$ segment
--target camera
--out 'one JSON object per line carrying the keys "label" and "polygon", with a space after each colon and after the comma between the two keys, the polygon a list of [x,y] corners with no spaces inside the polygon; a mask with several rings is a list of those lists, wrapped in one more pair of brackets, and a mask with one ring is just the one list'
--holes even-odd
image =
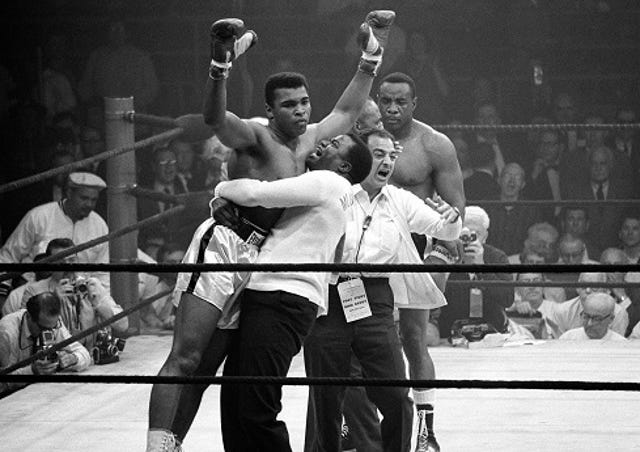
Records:
{"label": "camera", "polygon": [[461,234],[460,239],[462,241],[464,245],[467,245],[477,240],[477,235],[475,232],[471,231],[469,232],[465,232]]}
{"label": "camera", "polygon": [[112,336],[109,330],[104,329],[98,331],[96,334],[95,344],[92,350],[93,361],[97,365],[107,364],[119,361],[119,355],[124,349],[126,342],[126,340],[122,338],[116,338]]}
{"label": "camera", "polygon": [[458,319],[453,322],[451,329],[451,333],[449,341],[454,347],[458,346],[466,347],[471,342],[476,342],[480,341],[488,334],[497,332],[496,328],[482,318],[468,318],[464,319]]}
{"label": "camera", "polygon": [[74,293],[79,296],[84,297],[87,293],[88,295],[88,290],[87,279],[83,277],[78,277],[73,281]]}
{"label": "camera", "polygon": [[[36,352],[43,350],[48,350],[54,346],[55,342],[55,335],[54,331],[50,330],[41,330],[37,343],[36,348]],[[57,362],[59,359],[57,351],[49,351],[45,356],[44,360],[51,362]]]}

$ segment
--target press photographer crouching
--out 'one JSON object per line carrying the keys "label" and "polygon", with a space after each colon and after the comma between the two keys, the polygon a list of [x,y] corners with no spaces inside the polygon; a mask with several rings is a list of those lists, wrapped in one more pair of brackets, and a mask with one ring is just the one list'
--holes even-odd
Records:
{"label": "press photographer crouching", "polygon": [[[454,336],[469,341],[480,341],[486,333],[505,333],[508,329],[508,321],[504,310],[513,303],[513,288],[483,287],[471,287],[450,283],[456,280],[494,280],[511,281],[511,275],[507,273],[484,273],[451,273],[444,293],[448,304],[440,309],[439,325],[441,338],[452,338],[452,330],[456,330]],[[488,215],[485,210],[478,206],[466,206],[462,231],[460,235],[463,251],[462,264],[508,264],[507,255],[501,250],[485,243],[488,236],[490,221]]]}
{"label": "press photographer crouching", "polygon": [[[27,284],[23,297],[23,306],[32,296],[45,292],[54,292],[61,301],[61,321],[72,335],[89,328],[121,312],[122,308],[113,300],[108,291],[97,278],[93,277],[86,278],[82,275],[72,271],[55,271],[48,278]],[[74,246],[73,241],[67,238],[58,238],[50,241],[46,251],[48,256],[54,255]],[[102,347],[105,342],[99,332],[79,340],[87,349],[91,350],[96,346]],[[128,327],[128,321],[126,317],[113,323],[107,332],[109,336],[124,334]],[[76,262],[75,254],[64,259],[64,263],[72,263]]]}
{"label": "press photographer crouching", "polygon": [[[0,319],[0,368],[5,368],[25,359],[36,353],[70,337],[70,333],[60,320],[61,308],[61,303],[58,297],[52,292],[44,292],[30,298],[26,304],[26,309],[21,309]],[[32,374],[50,374],[60,371],[72,371],[79,372],[85,370],[91,363],[91,358],[86,348],[76,341],[56,352],[52,352],[45,359],[37,360],[29,366],[16,370],[13,374],[27,375]],[[0,383],[0,395],[14,390],[25,385],[16,383]]]}

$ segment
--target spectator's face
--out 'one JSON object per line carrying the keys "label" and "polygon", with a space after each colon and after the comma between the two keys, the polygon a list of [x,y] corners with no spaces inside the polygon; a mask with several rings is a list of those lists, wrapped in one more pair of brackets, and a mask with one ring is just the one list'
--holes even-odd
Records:
{"label": "spectator's face", "polygon": [[555,247],[556,243],[555,238],[550,232],[542,230],[538,230],[533,233],[530,240],[532,249],[537,253],[543,256],[546,261],[550,261],[555,253]]}
{"label": "spectator's face", "polygon": [[69,189],[67,199],[65,206],[69,211],[72,217],[79,219],[86,218],[95,208],[99,194],[99,190],[94,188],[86,187],[75,188]]}
{"label": "spectator's face", "polygon": [[499,181],[502,195],[509,197],[518,196],[525,184],[525,178],[522,169],[514,165],[507,165],[501,174]]}
{"label": "spectator's face", "polygon": [[477,124],[482,125],[497,125],[501,122],[496,108],[494,105],[486,104],[480,107],[477,112],[476,119]]}
{"label": "spectator's face", "polygon": [[482,223],[474,218],[464,219],[461,235],[472,233],[474,233],[477,235],[477,239],[481,244],[485,244],[488,234],[488,229],[485,228]]}
{"label": "spectator's face", "polygon": [[598,183],[608,181],[611,167],[611,163],[606,152],[597,149],[593,151],[590,161],[590,175],[592,181]]}
{"label": "spectator's face", "polygon": [[416,106],[416,99],[412,93],[409,84],[405,83],[393,83],[385,82],[380,87],[378,97],[378,106],[381,114],[384,127],[392,133],[401,128],[411,121],[413,117],[413,112]]}
{"label": "spectator's face", "polygon": [[623,221],[620,232],[619,236],[621,241],[625,247],[633,247],[640,244],[640,219],[628,218]]}
{"label": "spectator's face", "polygon": [[540,137],[540,143],[538,147],[538,152],[537,157],[550,164],[555,163],[559,157],[560,151],[560,145],[558,141],[558,135],[554,132],[543,132]]}
{"label": "spectator's face", "polygon": [[556,119],[559,123],[571,123],[575,122],[576,113],[575,110],[575,105],[573,101],[570,97],[566,96],[560,96],[556,101],[554,106],[554,110]]}
{"label": "spectator's face", "polygon": [[163,184],[172,184],[177,174],[176,167],[176,157],[173,151],[166,149],[157,153],[155,157],[154,173],[157,181]]}
{"label": "spectator's face", "polygon": [[[543,288],[539,286],[534,285],[530,286],[523,286],[518,288],[521,298],[525,301],[537,303],[541,302],[543,299]],[[544,281],[543,275],[539,273],[527,273],[518,275],[518,281],[537,283]]]}
{"label": "spectator's face", "polygon": [[568,264],[572,264],[576,265],[582,263],[584,255],[585,250],[585,246],[583,242],[579,240],[572,240],[570,241],[561,242],[559,246],[559,251],[560,257],[563,263]]}
{"label": "spectator's face", "polygon": [[[55,280],[59,280],[65,278],[72,280],[76,279],[76,273],[73,271],[61,271],[57,272],[52,272],[52,278]],[[77,255],[74,254],[66,257],[57,262],[72,264],[77,263]],[[57,247],[53,246],[50,250],[50,255],[52,256],[67,250],[70,248],[61,247]]]}
{"label": "spectator's face", "polygon": [[379,130],[383,128],[382,117],[379,109],[375,102],[368,100],[365,105],[361,113],[356,122],[356,128],[358,133],[361,133],[366,130],[375,129]]}
{"label": "spectator's face", "polygon": [[581,314],[582,324],[588,337],[591,339],[600,339],[605,336],[613,319],[613,312],[603,306],[590,302],[592,301],[588,299],[583,302],[583,311]]}
{"label": "spectator's face", "polygon": [[573,210],[569,210],[565,213],[564,222],[564,232],[572,234],[577,236],[581,236],[585,234],[587,230],[588,224],[586,217],[586,212],[581,209],[577,209]]}
{"label": "spectator's face", "polygon": [[98,131],[92,128],[87,128],[82,130],[81,135],[82,150],[84,158],[93,156],[105,151],[105,144],[103,140]]}
{"label": "spectator's face", "polygon": [[59,322],[60,318],[59,314],[49,315],[41,311],[37,319],[35,319],[30,317],[31,321],[29,327],[30,333],[34,336],[40,335],[43,330],[51,330],[55,329],[59,327]]}
{"label": "spectator's face", "polygon": [[[631,110],[622,110],[617,113],[616,119],[616,123],[633,123],[637,122],[637,120],[635,112]],[[634,131],[633,129],[620,129],[617,133],[619,137],[626,140],[632,138]]]}
{"label": "spectator's face", "polygon": [[[587,130],[585,134],[586,143],[588,148],[592,148],[603,145],[606,137],[606,131],[602,130]],[[585,119],[585,124],[602,124],[605,122],[603,117],[593,116]]]}
{"label": "spectator's face", "polygon": [[176,142],[172,144],[171,148],[174,152],[176,156],[177,171],[181,172],[185,172],[190,171],[193,165],[194,155],[194,151],[192,147],[189,143],[180,142]]}

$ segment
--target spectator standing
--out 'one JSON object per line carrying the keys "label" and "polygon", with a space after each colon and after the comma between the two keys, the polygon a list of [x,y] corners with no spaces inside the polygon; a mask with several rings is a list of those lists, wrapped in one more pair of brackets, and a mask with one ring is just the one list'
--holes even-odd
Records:
{"label": "spectator standing", "polygon": [[[540,135],[540,139],[538,145],[535,150],[535,158],[532,170],[526,186],[525,194],[528,199],[537,200],[550,200],[557,201],[561,199],[560,173],[559,169],[560,157],[562,149],[562,145],[560,144],[558,132],[554,130],[545,130]],[[542,210],[542,214],[546,221],[553,222],[555,215],[559,212],[559,208],[550,207]]]}
{"label": "spectator standing", "polygon": [[152,60],[148,53],[128,43],[128,35],[123,21],[113,21],[108,24],[108,43],[91,52],[79,85],[80,98],[85,102],[89,102],[94,98],[112,97],[116,98],[133,96],[136,110],[147,111],[158,92],[158,80]]}

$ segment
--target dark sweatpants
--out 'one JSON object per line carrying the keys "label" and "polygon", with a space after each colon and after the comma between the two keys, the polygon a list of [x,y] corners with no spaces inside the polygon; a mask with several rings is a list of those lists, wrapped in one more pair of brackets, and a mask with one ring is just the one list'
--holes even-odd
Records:
{"label": "dark sweatpants", "polygon": [[[363,374],[370,378],[404,379],[406,375],[400,340],[393,319],[393,295],[387,278],[363,278],[373,316],[347,324],[336,288],[330,285],[328,315],[318,318],[305,344],[304,351],[306,372],[309,377],[345,377],[350,375],[352,352],[362,365]],[[310,412],[308,416],[305,452],[339,452],[343,402],[345,390],[344,386],[318,386],[310,388]],[[366,387],[367,395],[382,413],[381,433],[385,451],[403,452],[410,450],[413,408],[408,395],[408,388],[386,387]]]}
{"label": "dark sweatpants", "polygon": [[[299,351],[317,316],[317,306],[306,299],[283,291],[262,292],[246,289],[242,295],[239,331],[233,343],[224,368],[224,375],[247,376],[286,376],[293,358]],[[221,420],[224,445],[226,452],[291,451],[288,432],[284,422],[276,420],[281,408],[281,385],[232,385],[224,384],[221,389]]]}

